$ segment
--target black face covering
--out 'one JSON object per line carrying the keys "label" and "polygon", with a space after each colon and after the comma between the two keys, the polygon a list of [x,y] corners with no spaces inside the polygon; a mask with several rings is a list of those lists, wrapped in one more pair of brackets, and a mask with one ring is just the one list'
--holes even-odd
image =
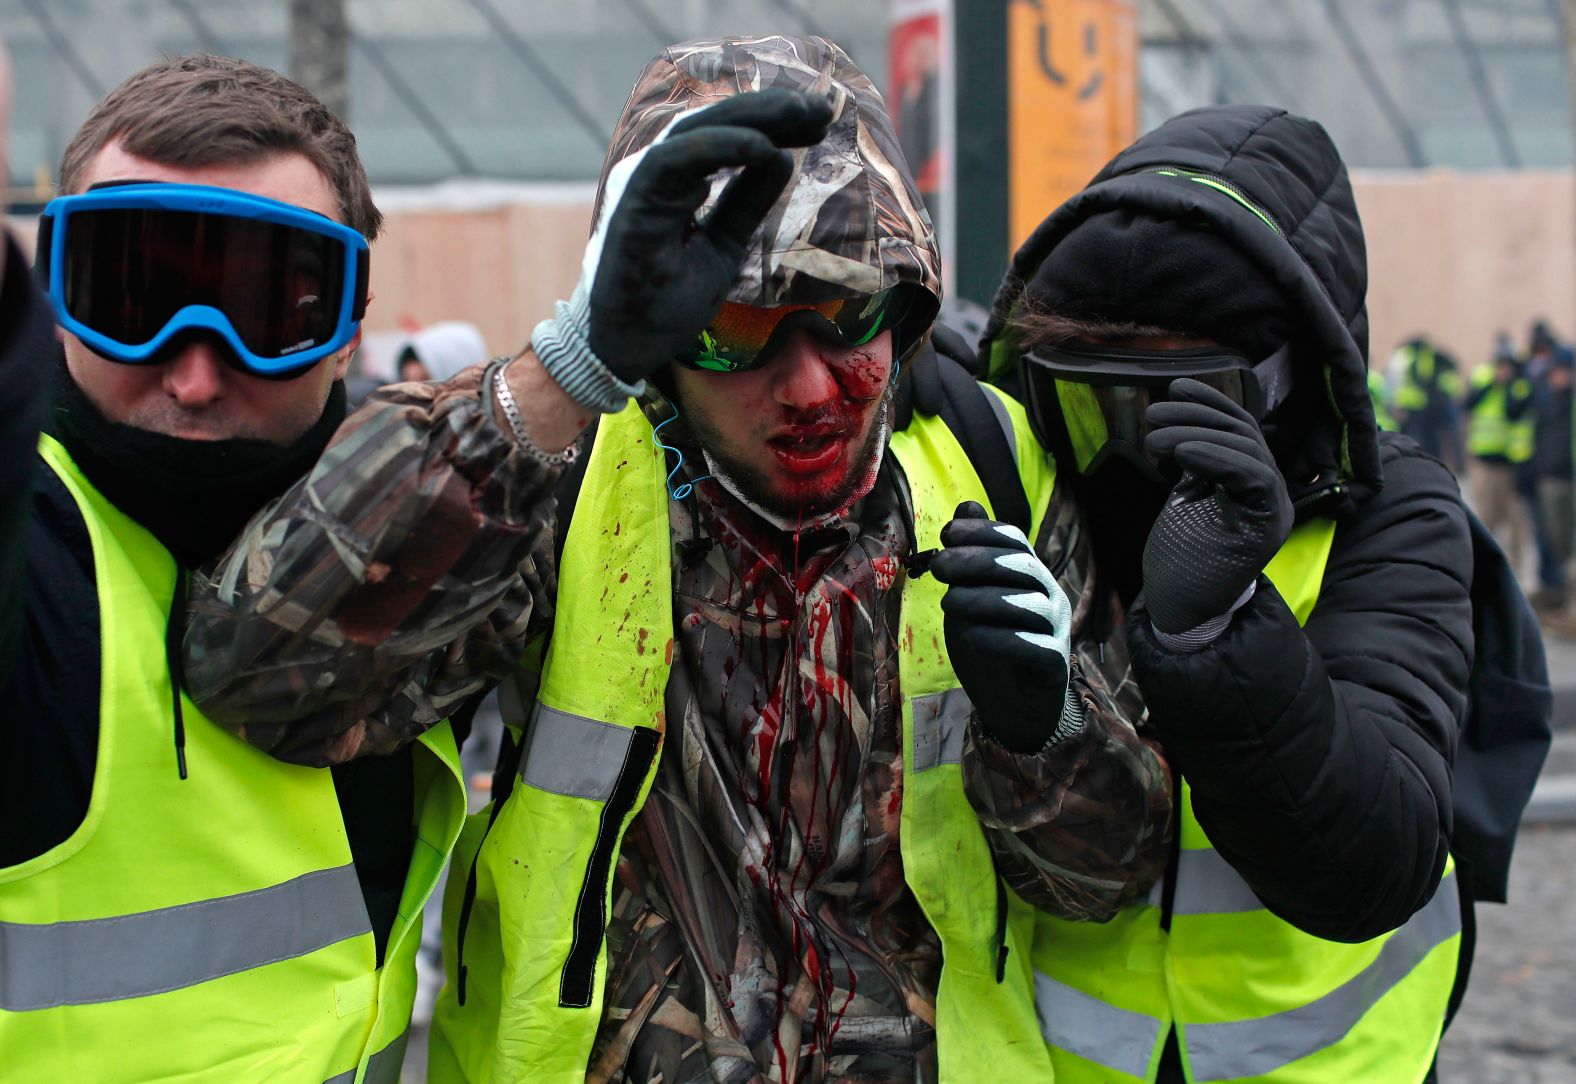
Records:
{"label": "black face covering", "polygon": [[1118,443],[1085,476],[1069,471],[1063,475],[1071,486],[1077,503],[1085,512],[1093,546],[1106,580],[1115,588],[1124,608],[1131,605],[1142,586],[1142,555],[1150,531],[1173,485],[1133,446]]}
{"label": "black face covering", "polygon": [[343,382],[334,382],[323,413],[311,429],[287,446],[255,439],[187,440],[108,421],[60,366],[50,430],[97,489],[126,514],[150,530],[185,568],[197,568],[218,556],[258,510],[310,470],[346,415],[346,397]]}

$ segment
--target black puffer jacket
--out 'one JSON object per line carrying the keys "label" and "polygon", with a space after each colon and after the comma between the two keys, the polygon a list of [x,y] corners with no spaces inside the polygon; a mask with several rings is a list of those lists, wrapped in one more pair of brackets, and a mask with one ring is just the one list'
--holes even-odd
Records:
{"label": "black puffer jacket", "polygon": [[[1195,812],[1215,845],[1274,913],[1311,934],[1338,941],[1362,941],[1397,927],[1431,898],[1440,881],[1451,838],[1451,762],[1465,705],[1472,652],[1471,539],[1455,480],[1406,437],[1378,436],[1367,391],[1366,260],[1361,228],[1345,166],[1320,125],[1265,107],[1221,107],[1184,113],[1138,141],[1041,226],[1014,264],[1023,279],[1067,231],[1088,215],[1121,208],[1212,225],[1263,271],[1294,306],[1298,393],[1292,403],[1310,423],[1293,444],[1270,435],[1300,517],[1329,515],[1339,522],[1318,603],[1304,629],[1266,579],[1218,642],[1195,654],[1172,654],[1159,646],[1140,607],[1128,617],[1133,668],[1173,764],[1192,785]],[[1207,175],[1221,183],[1203,184],[1167,166]],[[1000,303],[993,319],[998,329],[1006,313]]]}

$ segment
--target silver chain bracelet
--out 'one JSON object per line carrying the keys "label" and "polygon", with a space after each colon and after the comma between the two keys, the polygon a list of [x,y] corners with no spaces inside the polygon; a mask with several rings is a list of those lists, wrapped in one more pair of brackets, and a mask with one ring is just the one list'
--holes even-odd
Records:
{"label": "silver chain bracelet", "polygon": [[502,408],[509,427],[521,449],[534,459],[549,466],[566,465],[574,462],[580,451],[578,442],[572,443],[559,453],[549,453],[539,448],[531,439],[526,429],[516,401],[505,375],[507,365],[500,365],[494,372],[492,383],[494,392]]}

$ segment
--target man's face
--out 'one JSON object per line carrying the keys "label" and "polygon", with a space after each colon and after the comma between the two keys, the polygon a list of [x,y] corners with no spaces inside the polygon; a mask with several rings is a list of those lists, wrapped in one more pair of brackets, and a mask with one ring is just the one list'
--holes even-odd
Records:
{"label": "man's face", "polygon": [[[292,380],[268,380],[242,372],[226,364],[217,339],[197,338],[165,363],[136,365],[109,361],[86,347],[77,336],[62,332],[68,369],[74,381],[108,420],[188,440],[249,438],[288,444],[307,432],[321,416],[332,382],[343,377],[360,334],[339,355],[326,358]],[[104,146],[85,168],[81,190],[107,181],[136,180],[221,186],[290,203],[338,220],[338,203],[327,180],[305,156],[287,152],[242,165],[222,164],[189,169],[155,163],[127,152],[117,141]]]}
{"label": "man's face", "polygon": [[793,331],[766,365],[746,372],[720,373],[673,367],[680,409],[710,456],[750,501],[794,524],[836,511],[865,495],[873,481],[894,361],[891,332],[884,332],[860,347],[845,347],[802,328]]}

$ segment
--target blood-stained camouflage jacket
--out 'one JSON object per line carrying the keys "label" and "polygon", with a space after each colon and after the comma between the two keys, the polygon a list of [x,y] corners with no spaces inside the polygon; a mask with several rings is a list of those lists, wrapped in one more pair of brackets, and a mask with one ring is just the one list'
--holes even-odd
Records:
{"label": "blood-stained camouflage jacket", "polygon": [[[674,653],[663,712],[669,721],[660,773],[621,850],[609,937],[608,991],[588,1079],[933,1081],[938,941],[904,880],[898,832],[903,789],[896,609],[912,531],[906,484],[889,456],[871,492],[842,519],[796,537],[770,526],[710,481],[669,506],[673,538],[708,542],[674,564]],[[388,388],[344,425],[312,474],[254,522],[210,576],[194,577],[184,660],[188,689],[212,719],[284,760],[319,765],[393,750],[510,673],[554,618],[555,469],[521,449],[499,423],[478,367],[446,383]],[[699,41],[669,48],[642,73],[619,124],[609,163],[649,143],[679,111],[744,90],[778,85],[827,95],[837,113],[824,145],[796,153],[797,177],[755,238],[731,299],[774,306],[903,286],[913,297],[914,332],[925,328],[941,293],[937,247],[878,92],[841,49],[818,38],[769,37]],[[1089,720],[1079,734],[1033,757],[1010,753],[970,726],[964,752],[964,781],[1004,879],[1026,899],[1063,917],[1101,921],[1146,893],[1165,865],[1172,787],[1128,670],[1119,614],[1093,615],[1092,565],[1071,503],[1055,501],[1037,548],[1075,602],[1075,677]],[[704,462],[680,422],[663,430],[691,467]],[[655,424],[675,412],[654,390],[641,404]]]}
{"label": "blood-stained camouflage jacket", "polygon": [[[680,721],[650,803],[626,840],[610,933],[610,1013],[597,1048],[608,1080],[637,1080],[661,1066],[724,1068],[749,1052],[739,1034],[779,1034],[784,1013],[800,1012],[792,1062],[821,1068],[785,1079],[924,1079],[934,1041],[925,1024],[941,962],[933,933],[903,884],[895,814],[902,791],[895,611],[899,562],[909,547],[906,487],[889,457],[875,490],[842,521],[793,542],[710,483],[673,509],[674,537],[707,536],[717,544],[698,562],[675,561],[675,653],[666,717]],[[318,766],[395,749],[510,672],[553,617],[554,468],[525,453],[496,418],[478,366],[447,384],[404,384],[383,391],[346,423],[312,474],[254,521],[213,572],[193,576],[184,654],[188,690],[210,718],[284,760]],[[1089,720],[1080,735],[1031,757],[1008,752],[971,725],[965,745],[964,781],[1005,880],[1028,900],[1062,917],[1100,921],[1147,893],[1165,865],[1171,804],[1169,772],[1144,730],[1144,707],[1128,670],[1119,614],[1093,614],[1092,563],[1072,502],[1054,499],[1037,549],[1074,601],[1075,675]],[[797,857],[778,885],[783,898],[740,902],[738,864],[764,852]],[[809,944],[843,966],[798,996]],[[758,746],[761,717],[784,715],[772,744]],[[647,415],[663,420],[672,410],[653,393]],[[682,425],[663,433],[683,447]],[[812,683],[792,676],[828,671]]]}

